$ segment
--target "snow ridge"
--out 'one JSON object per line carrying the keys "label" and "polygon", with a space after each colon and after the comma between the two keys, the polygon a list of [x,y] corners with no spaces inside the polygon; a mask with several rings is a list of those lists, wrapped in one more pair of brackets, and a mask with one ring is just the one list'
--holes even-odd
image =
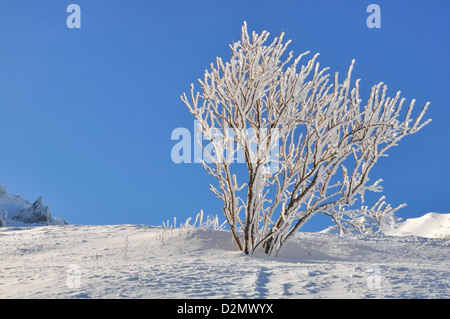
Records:
{"label": "snow ridge", "polygon": [[404,221],[396,223],[391,229],[383,231],[386,235],[397,236],[404,236],[406,235],[423,237],[428,238],[450,238],[450,214],[443,214],[431,212],[420,217],[407,219]]}

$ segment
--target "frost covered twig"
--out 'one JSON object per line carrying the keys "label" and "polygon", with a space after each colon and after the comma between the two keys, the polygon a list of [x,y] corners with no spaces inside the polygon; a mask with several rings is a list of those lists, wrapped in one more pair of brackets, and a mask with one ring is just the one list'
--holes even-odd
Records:
{"label": "frost covered twig", "polygon": [[162,242],[167,239],[175,236],[176,235],[180,235],[184,241],[192,235],[195,230],[202,229],[222,230],[225,223],[220,224],[217,216],[212,217],[208,215],[205,219],[203,211],[202,209],[197,215],[193,224],[191,224],[192,217],[190,217],[183,223],[179,224],[177,228],[177,222],[175,217],[172,226],[169,221],[163,222],[163,226],[161,231],[157,234],[157,238]]}

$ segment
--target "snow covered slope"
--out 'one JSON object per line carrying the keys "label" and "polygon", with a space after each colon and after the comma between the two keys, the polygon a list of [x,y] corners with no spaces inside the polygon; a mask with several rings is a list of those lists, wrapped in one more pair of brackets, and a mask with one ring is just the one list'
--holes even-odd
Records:
{"label": "snow covered slope", "polygon": [[[394,223],[391,228],[383,227],[380,231],[382,234],[390,236],[417,236],[429,238],[450,238],[450,214],[429,213],[417,218],[410,218],[403,221],[400,220]],[[319,232],[321,233],[326,234],[340,234],[339,230],[334,226],[333,226]],[[354,233],[358,233],[355,230]]]}
{"label": "snow covered slope", "polygon": [[65,225],[38,227],[0,227],[0,298],[275,298],[450,298],[450,240],[409,236],[341,236],[333,234],[309,233],[300,233],[274,258],[260,254],[248,256],[236,250],[228,230],[195,230],[187,239],[176,229],[168,236],[161,236],[162,228],[132,225],[88,226]]}
{"label": "snow covered slope", "polygon": [[396,223],[393,229],[385,231],[385,235],[399,236],[410,235],[414,236],[418,236],[430,238],[450,238],[450,214],[429,213],[420,217],[407,219],[402,222]]}
{"label": "snow covered slope", "polygon": [[54,225],[61,225],[66,223],[62,218],[54,218],[50,213],[49,207],[43,204],[42,197],[40,197],[33,203],[17,195],[11,195],[2,184],[0,187],[0,227],[11,226],[31,226]]}

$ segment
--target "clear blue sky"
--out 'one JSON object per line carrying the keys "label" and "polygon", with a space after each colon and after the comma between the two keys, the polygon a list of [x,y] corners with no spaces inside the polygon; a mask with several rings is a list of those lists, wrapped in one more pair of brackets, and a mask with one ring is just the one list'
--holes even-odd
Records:
{"label": "clear blue sky", "polygon": [[[361,78],[361,96],[365,99],[371,86],[381,81],[386,83],[391,97],[399,89],[408,100],[417,98],[417,112],[426,101],[432,102],[427,116],[434,121],[417,134],[409,137],[389,152],[390,157],[381,159],[372,172],[372,180],[383,178],[384,193],[393,206],[405,202],[409,205],[397,213],[400,218],[416,217],[429,212],[449,213],[450,168],[450,77],[450,36],[450,1],[390,1],[319,0],[301,1],[162,1],[27,0],[12,1],[0,0],[0,182],[12,193],[20,192],[23,197],[34,200],[41,195],[53,214],[75,224],[161,224],[161,220],[194,216],[202,209],[208,214],[221,214],[222,204],[208,189],[212,179],[199,164],[174,164],[169,153],[176,142],[171,140],[171,132],[178,127],[193,128],[193,119],[179,98],[218,55],[226,59],[229,55],[228,43],[239,39],[242,22],[246,20],[250,30],[267,30],[276,37],[282,29],[293,42],[289,48],[299,54],[308,50],[321,53],[319,60],[322,66],[344,73],[352,59],[357,59],[352,79]],[[72,2],[81,7],[81,30],[66,27],[67,7]],[[381,29],[368,29],[366,8],[372,2],[381,7]],[[328,218],[316,218],[303,230],[318,230],[328,225]]]}

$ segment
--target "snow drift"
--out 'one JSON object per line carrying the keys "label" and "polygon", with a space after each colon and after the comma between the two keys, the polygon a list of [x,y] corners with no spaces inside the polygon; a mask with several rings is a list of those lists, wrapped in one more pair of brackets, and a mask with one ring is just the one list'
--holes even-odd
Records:
{"label": "snow drift", "polygon": [[405,221],[396,223],[392,228],[384,231],[385,235],[398,236],[403,236],[408,235],[424,237],[431,238],[450,238],[450,214],[429,213],[420,217],[407,219]]}
{"label": "snow drift", "polygon": [[[450,214],[443,214],[431,212],[417,218],[410,218],[405,220],[399,219],[389,225],[391,227],[381,227],[375,232],[377,233],[392,236],[416,236],[428,238],[450,238]],[[341,232],[334,226],[332,226],[320,232],[324,234],[338,234]],[[355,229],[354,234],[358,233]]]}

